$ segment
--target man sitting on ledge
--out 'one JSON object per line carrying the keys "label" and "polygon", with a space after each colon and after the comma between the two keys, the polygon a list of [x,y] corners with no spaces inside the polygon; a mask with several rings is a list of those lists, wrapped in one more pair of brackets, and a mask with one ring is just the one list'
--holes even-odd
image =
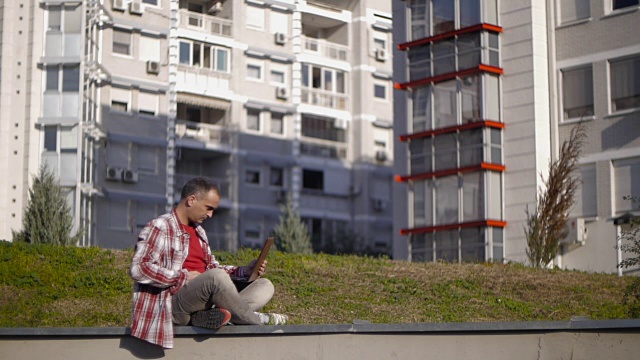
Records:
{"label": "man sitting on ledge", "polygon": [[211,253],[206,234],[200,224],[212,216],[220,201],[220,192],[217,186],[206,178],[195,178],[186,183],[181,192],[181,200],[172,212],[158,217],[148,223],[139,235],[130,269],[130,275],[135,280],[133,296],[131,335],[168,349],[173,347],[173,323],[180,325],[190,325],[215,329],[231,321],[235,324],[284,324],[287,320],[286,315],[258,312],[274,295],[274,286],[269,280],[261,277],[251,283],[239,293],[230,276],[247,278],[255,266],[260,266],[260,276],[264,274],[267,261],[257,265],[255,259],[247,266],[238,267],[219,264]]}

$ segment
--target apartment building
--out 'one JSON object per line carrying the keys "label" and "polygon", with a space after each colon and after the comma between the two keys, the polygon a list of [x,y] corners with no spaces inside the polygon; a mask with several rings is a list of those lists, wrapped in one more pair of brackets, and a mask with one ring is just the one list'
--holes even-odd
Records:
{"label": "apartment building", "polygon": [[[1,93],[2,115],[1,167],[17,176],[0,180],[3,207],[14,216],[1,220],[1,237],[10,239],[10,229],[18,229],[27,199],[30,176],[45,162],[55,169],[74,209],[78,228],[85,230],[82,245],[121,248],[131,247],[139,230],[149,219],[170,209],[179,198],[182,185],[193,176],[208,176],[220,185],[223,197],[215,216],[204,224],[213,248],[233,250],[243,246],[256,246],[275,228],[281,212],[279,207],[289,196],[309,226],[315,249],[331,249],[352,242],[373,252],[390,253],[392,240],[391,195],[393,171],[391,3],[384,1],[274,1],[132,0],[76,1],[45,0],[23,4],[3,4]],[[15,32],[17,19],[25,19],[24,42]],[[31,87],[20,96],[15,96],[16,83]],[[20,63],[26,68],[25,78],[14,78]]]}
{"label": "apartment building", "polygon": [[534,208],[551,160],[558,159],[559,147],[580,120],[585,126],[588,137],[580,162],[581,183],[560,252],[553,264],[563,268],[622,273],[615,265],[626,255],[616,250],[616,239],[629,217],[638,215],[638,206],[622,199],[624,195],[640,195],[640,43],[634,34],[640,32],[640,7],[638,1],[579,1],[416,0],[394,2],[394,79],[396,83],[394,129],[400,140],[395,145],[395,171],[398,183],[394,190],[394,257],[422,261],[448,260],[456,262],[486,260],[526,262],[525,210]]}

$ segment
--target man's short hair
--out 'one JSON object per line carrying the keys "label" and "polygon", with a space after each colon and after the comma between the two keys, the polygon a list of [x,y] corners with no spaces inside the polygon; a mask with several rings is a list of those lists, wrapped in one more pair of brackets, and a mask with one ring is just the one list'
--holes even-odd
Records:
{"label": "man's short hair", "polygon": [[212,190],[220,197],[220,191],[218,186],[214,182],[207,178],[203,177],[197,177],[188,181],[183,187],[181,193],[181,200],[185,199],[191,195],[196,195],[196,197],[200,198],[200,196],[207,193]]}

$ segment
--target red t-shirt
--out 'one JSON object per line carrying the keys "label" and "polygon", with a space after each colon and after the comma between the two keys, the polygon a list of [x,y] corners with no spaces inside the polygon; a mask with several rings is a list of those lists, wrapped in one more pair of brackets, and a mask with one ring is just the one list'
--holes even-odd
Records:
{"label": "red t-shirt", "polygon": [[189,245],[189,252],[187,257],[183,265],[183,268],[189,271],[197,271],[203,274],[206,270],[207,265],[205,259],[205,254],[204,252],[198,236],[194,227],[180,224],[182,230],[187,232],[190,238]]}

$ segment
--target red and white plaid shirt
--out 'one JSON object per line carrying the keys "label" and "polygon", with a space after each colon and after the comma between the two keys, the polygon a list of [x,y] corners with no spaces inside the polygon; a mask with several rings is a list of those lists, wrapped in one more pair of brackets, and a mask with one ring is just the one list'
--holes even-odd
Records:
{"label": "red and white plaid shirt", "polygon": [[[173,348],[173,333],[171,296],[177,293],[187,281],[188,270],[183,269],[183,264],[188,254],[190,236],[180,228],[175,210],[149,222],[139,234],[130,269],[130,276],[136,281],[134,285],[131,335],[157,345],[167,348]],[[237,276],[244,276],[245,268],[219,264],[211,253],[206,234],[202,227],[198,225],[196,229],[199,236],[207,264],[207,269],[216,268],[222,268],[230,274]]]}

